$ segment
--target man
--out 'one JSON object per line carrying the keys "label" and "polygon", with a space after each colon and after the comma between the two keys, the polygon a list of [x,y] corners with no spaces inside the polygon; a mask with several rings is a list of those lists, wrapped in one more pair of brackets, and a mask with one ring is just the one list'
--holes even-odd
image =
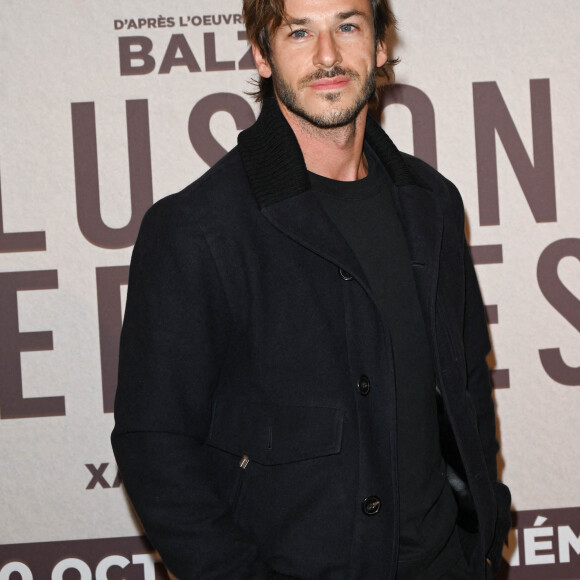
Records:
{"label": "man", "polygon": [[255,125],[240,134],[238,146],[190,187],[157,203],[146,215],[133,254],[122,340],[113,444],[125,485],[147,533],[169,569],[182,580],[290,578],[313,579],[485,579],[498,569],[502,545],[509,526],[509,491],[497,481],[494,410],[485,358],[489,345],[482,303],[463,233],[463,207],[454,185],[418,159],[400,153],[375,121],[367,117],[368,102],[375,89],[375,73],[387,63],[385,38],[392,16],[382,0],[244,0],[244,16],[260,78],[261,114]]}

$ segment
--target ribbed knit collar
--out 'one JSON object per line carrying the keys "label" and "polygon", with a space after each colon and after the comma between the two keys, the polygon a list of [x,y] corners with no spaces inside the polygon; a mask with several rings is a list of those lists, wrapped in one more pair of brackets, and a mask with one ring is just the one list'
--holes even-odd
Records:
{"label": "ribbed knit collar", "polygon": [[[265,99],[260,114],[256,122],[249,128],[241,132],[238,138],[239,149],[243,164],[260,208],[268,206],[302,193],[310,189],[310,182],[302,153],[293,131],[280,110],[274,97]],[[415,184],[402,155],[377,122],[368,114],[365,131],[365,140],[376,153],[396,185],[402,186]]]}

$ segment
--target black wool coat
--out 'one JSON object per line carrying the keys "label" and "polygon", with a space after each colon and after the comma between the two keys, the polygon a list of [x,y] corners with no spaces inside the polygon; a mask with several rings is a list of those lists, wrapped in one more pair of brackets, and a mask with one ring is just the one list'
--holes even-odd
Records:
{"label": "black wool coat", "polygon": [[[258,579],[289,576],[303,579],[354,580],[394,579],[397,564],[398,506],[395,389],[391,343],[375,299],[352,251],[312,194],[300,147],[273,99],[267,101],[257,122],[239,136],[238,146],[187,189],[158,201],[146,214],[133,252],[121,345],[113,446],[124,484],[146,531],[168,568],[180,579]],[[485,578],[486,567],[499,565],[502,544],[509,528],[509,491],[497,481],[494,409],[485,357],[490,348],[482,302],[463,232],[464,211],[455,186],[419,159],[400,153],[376,122],[369,117],[364,137],[394,181],[393,197],[407,238],[418,294],[434,358],[436,377],[473,502],[476,527],[462,533],[462,542],[475,579]],[[371,389],[364,397],[357,387],[362,374],[370,380]],[[379,511],[369,516],[362,507],[369,496]]]}

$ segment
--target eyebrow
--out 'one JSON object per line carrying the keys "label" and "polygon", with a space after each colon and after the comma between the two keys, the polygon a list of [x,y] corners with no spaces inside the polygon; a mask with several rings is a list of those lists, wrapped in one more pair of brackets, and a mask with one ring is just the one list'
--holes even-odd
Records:
{"label": "eyebrow", "polygon": [[338,13],[337,15],[340,20],[344,20],[352,17],[353,16],[365,16],[365,13],[361,11],[357,10],[350,10],[352,11]]}
{"label": "eyebrow", "polygon": [[291,19],[286,19],[283,21],[285,25],[289,26],[293,25],[297,25],[299,26],[307,24],[311,21],[307,18],[300,18],[302,19],[297,18],[293,18]]}
{"label": "eyebrow", "polygon": [[[342,21],[350,18],[354,16],[365,16],[365,13],[355,9],[345,12],[340,12],[336,14],[337,19]],[[306,18],[289,18],[284,21],[284,25],[290,26],[294,25],[299,26],[305,25],[310,23],[312,19]]]}

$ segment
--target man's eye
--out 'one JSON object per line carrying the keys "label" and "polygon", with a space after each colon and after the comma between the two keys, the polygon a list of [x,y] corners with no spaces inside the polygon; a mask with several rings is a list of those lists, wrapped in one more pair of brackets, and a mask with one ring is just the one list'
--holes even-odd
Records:
{"label": "man's eye", "polygon": [[351,32],[355,30],[356,30],[356,26],[353,24],[344,24],[340,26],[341,33],[342,32]]}
{"label": "man's eye", "polygon": [[290,35],[291,37],[298,38],[302,38],[306,37],[307,33],[305,30],[294,30]]}

